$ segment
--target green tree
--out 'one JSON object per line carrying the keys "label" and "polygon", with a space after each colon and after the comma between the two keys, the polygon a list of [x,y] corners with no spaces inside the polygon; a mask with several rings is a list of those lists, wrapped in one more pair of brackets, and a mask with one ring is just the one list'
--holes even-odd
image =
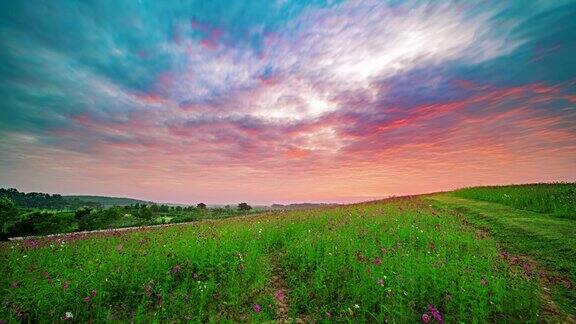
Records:
{"label": "green tree", "polygon": [[14,223],[18,220],[18,210],[14,204],[9,198],[5,197],[0,197],[0,240],[6,240],[7,238],[8,228]]}
{"label": "green tree", "polygon": [[203,203],[198,203],[200,204],[197,204],[196,208],[201,209],[199,210],[203,210],[207,209],[207,205]]}
{"label": "green tree", "polygon": [[92,209],[88,207],[81,207],[75,211],[75,215],[74,216],[76,220],[80,220],[85,217],[89,215],[92,211]]}
{"label": "green tree", "polygon": [[149,221],[153,219],[154,215],[153,211],[149,208],[145,207],[140,209],[137,216],[142,219],[145,220]]}
{"label": "green tree", "polygon": [[243,202],[238,205],[238,210],[243,211],[247,211],[252,209],[252,207],[246,203],[244,202]]}

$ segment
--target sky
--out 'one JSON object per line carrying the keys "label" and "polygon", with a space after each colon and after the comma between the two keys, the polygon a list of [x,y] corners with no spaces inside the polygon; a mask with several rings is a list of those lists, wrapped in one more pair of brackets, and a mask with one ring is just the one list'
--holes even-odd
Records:
{"label": "sky", "polygon": [[354,202],[390,196],[448,190],[464,186],[576,180],[576,1],[386,1],[216,0],[212,1],[100,0],[72,1],[15,0],[0,3],[0,187],[13,187],[23,191],[121,196],[176,203],[227,203]]}

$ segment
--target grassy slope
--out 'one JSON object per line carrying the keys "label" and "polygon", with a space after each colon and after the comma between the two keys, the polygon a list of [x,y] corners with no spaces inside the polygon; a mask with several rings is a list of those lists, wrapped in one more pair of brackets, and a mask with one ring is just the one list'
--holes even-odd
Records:
{"label": "grassy slope", "polygon": [[540,183],[536,184],[476,187],[459,189],[452,193],[453,196],[470,199],[486,201],[510,206],[519,209],[532,211],[542,213],[548,213],[558,217],[568,218],[576,220],[576,183]]}
{"label": "grassy slope", "polygon": [[[312,321],[331,318],[341,321],[378,321],[417,322],[432,304],[439,309],[447,322],[498,321],[529,322],[538,320],[542,304],[540,291],[534,279],[514,271],[499,257],[496,242],[490,238],[477,239],[475,231],[448,212],[435,213],[421,197],[325,209],[260,215],[240,219],[202,222],[197,224],[131,233],[100,235],[84,240],[49,241],[39,248],[15,244],[0,248],[0,290],[1,294],[0,319],[14,321],[23,316],[30,320],[55,321],[71,311],[77,321],[117,319],[143,321],[194,320],[203,321],[263,321],[284,316]],[[282,304],[274,300],[275,290],[283,290],[287,297]],[[262,305],[260,313],[253,310],[254,304]]]}
{"label": "grassy slope", "polygon": [[[453,209],[458,211],[474,226],[485,229],[501,244],[502,248],[513,254],[517,254],[531,257],[555,275],[568,277],[572,283],[576,283],[576,221],[572,219],[559,218],[553,214],[538,213],[514,208],[499,204],[456,197],[452,194],[442,194],[431,197],[435,206]],[[554,299],[569,313],[576,314],[576,293],[574,289],[567,289],[561,284],[553,285]]]}

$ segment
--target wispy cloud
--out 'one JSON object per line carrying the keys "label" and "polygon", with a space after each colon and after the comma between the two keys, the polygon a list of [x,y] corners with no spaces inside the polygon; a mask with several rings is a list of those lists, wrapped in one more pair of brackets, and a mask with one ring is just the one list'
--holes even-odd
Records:
{"label": "wispy cloud", "polygon": [[194,1],[173,6],[146,1],[116,5],[98,2],[33,5],[19,2],[9,14],[4,10],[0,27],[0,80],[3,103],[0,113],[0,183],[25,189],[36,190],[133,195],[151,199],[222,202],[247,198],[259,202],[302,200],[329,200],[438,190],[470,184],[575,179],[576,151],[574,75],[562,71],[575,64],[569,59],[575,52],[574,23],[568,19],[576,9],[572,2],[536,2],[521,6],[511,3],[463,3],[356,1],[303,5],[298,2],[217,4],[209,10]]}

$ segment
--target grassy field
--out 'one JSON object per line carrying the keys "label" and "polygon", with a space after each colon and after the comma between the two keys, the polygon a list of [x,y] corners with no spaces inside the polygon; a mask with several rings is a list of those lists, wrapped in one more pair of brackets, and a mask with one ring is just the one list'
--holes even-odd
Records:
{"label": "grassy field", "polygon": [[466,188],[455,191],[452,195],[463,198],[492,202],[509,206],[520,209],[542,213],[548,213],[558,217],[570,218],[576,220],[576,183],[541,183],[538,184],[478,187]]}
{"label": "grassy field", "polygon": [[[519,322],[564,321],[570,313],[571,293],[562,295],[563,307],[555,309],[538,271],[529,271],[511,260],[522,246],[536,259],[530,266],[551,268],[551,273],[564,274],[569,281],[573,277],[574,261],[568,257],[574,248],[574,232],[568,229],[554,236],[556,225],[534,225],[534,230],[546,238],[539,245],[550,245],[546,251],[521,243],[521,230],[515,231],[509,241],[503,240],[506,229],[514,231],[513,211],[537,221],[538,214],[501,205],[503,218],[511,221],[491,228],[473,220],[484,210],[474,210],[470,200],[446,194],[438,196],[422,196],[304,211],[267,213],[246,217],[122,233],[102,233],[88,237],[57,238],[4,244],[0,249],[0,289],[1,297],[0,320],[49,322],[67,320],[82,322],[115,320],[143,322],[166,321],[258,322],[279,319],[291,319],[295,321],[452,322]],[[562,253],[554,252],[559,235],[565,236],[567,250]],[[573,220],[544,215],[544,219],[573,225]],[[530,234],[524,240],[532,240],[537,234]],[[497,219],[500,210],[492,211]]]}
{"label": "grassy field", "polygon": [[555,301],[568,313],[576,314],[576,292],[574,284],[576,280],[576,220],[560,218],[553,214],[538,213],[516,209],[504,205],[461,198],[450,194],[435,195],[431,200],[434,206],[441,209],[457,211],[458,215],[475,227],[487,232],[499,242],[500,249],[505,257],[529,272],[538,273]]}

